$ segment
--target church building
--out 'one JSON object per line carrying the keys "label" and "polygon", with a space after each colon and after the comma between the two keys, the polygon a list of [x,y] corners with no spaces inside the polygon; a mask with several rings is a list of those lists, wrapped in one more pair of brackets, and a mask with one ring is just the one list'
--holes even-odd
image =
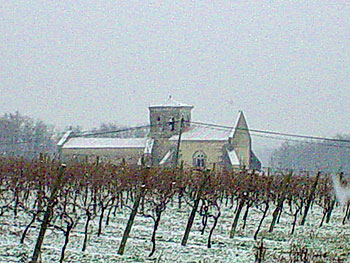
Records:
{"label": "church building", "polygon": [[150,131],[147,137],[143,138],[94,138],[75,135],[72,131],[68,131],[57,144],[62,159],[78,159],[106,161],[116,163],[125,162],[129,164],[139,164],[144,163],[148,165],[159,166],[173,166],[177,164],[183,163],[185,167],[210,168],[215,164],[216,167],[231,169],[248,169],[261,170],[261,163],[252,150],[252,142],[247,123],[243,112],[239,112],[236,124],[231,128],[227,128],[195,122],[191,122],[191,111],[195,107],[174,101],[170,96],[164,104],[149,106],[150,127]]}

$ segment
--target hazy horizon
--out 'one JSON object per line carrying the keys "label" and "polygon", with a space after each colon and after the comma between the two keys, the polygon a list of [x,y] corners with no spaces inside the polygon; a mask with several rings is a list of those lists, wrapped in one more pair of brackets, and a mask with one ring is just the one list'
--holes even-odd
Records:
{"label": "hazy horizon", "polygon": [[[110,122],[130,126],[148,123],[148,106],[152,104],[162,104],[170,94],[175,100],[194,105],[192,120],[228,125],[234,125],[239,109],[244,111],[250,128],[329,137],[349,132],[350,106],[349,72],[350,28],[349,22],[350,4],[342,1],[293,1],[273,3],[266,1],[168,1],[164,2],[110,1],[89,1],[84,2],[72,1],[29,1],[3,2],[0,9],[3,18],[0,22],[0,92],[0,114],[17,111],[62,128],[71,125],[81,125],[85,130]],[[262,144],[270,144],[262,138]]]}

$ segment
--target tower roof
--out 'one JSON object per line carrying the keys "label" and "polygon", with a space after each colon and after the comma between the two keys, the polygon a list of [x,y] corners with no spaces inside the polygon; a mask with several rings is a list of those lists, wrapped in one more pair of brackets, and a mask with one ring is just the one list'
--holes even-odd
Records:
{"label": "tower roof", "polygon": [[232,130],[231,131],[230,138],[233,138],[237,130],[243,131],[247,131],[245,132],[249,133],[248,125],[247,124],[243,111],[239,111],[239,115],[237,119],[236,124]]}
{"label": "tower roof", "polygon": [[172,99],[172,96],[169,96],[167,100],[166,99],[165,103],[158,105],[151,105],[149,108],[167,107],[188,107],[193,108],[193,106],[191,105],[186,104],[176,101]]}

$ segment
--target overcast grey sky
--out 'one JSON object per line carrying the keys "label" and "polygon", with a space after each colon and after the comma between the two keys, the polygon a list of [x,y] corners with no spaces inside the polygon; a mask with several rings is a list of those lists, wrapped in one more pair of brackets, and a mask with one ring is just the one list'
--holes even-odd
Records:
{"label": "overcast grey sky", "polygon": [[94,0],[80,1],[0,1],[0,114],[17,111],[62,128],[69,125],[82,125],[86,130],[105,122],[114,122],[131,126],[148,123],[148,105],[164,102],[170,93],[178,101],[194,105],[193,120],[228,125],[234,124],[239,110],[243,110],[251,128],[312,135],[333,136],[339,133],[350,133],[350,1],[261,1],[173,1],[98,1]]}

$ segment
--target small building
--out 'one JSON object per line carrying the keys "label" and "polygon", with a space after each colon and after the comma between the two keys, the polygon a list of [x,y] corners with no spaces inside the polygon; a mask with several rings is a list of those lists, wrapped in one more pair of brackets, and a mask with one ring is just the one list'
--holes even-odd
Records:
{"label": "small building", "polygon": [[234,168],[240,168],[261,170],[261,163],[252,150],[252,142],[247,123],[243,112],[240,112],[236,123],[232,128],[225,128],[218,126],[192,122],[191,119],[191,113],[193,106],[177,102],[170,97],[164,104],[149,106],[150,118],[150,132],[146,138],[129,138],[125,139],[117,138],[100,138],[78,137],[71,132],[67,132],[58,143],[59,151],[62,158],[70,158],[90,160],[98,159],[102,161],[107,161],[115,163],[125,162],[131,164],[139,164],[146,161],[149,165],[159,166],[171,166],[181,162],[187,167],[210,168],[215,164],[217,167]]}

